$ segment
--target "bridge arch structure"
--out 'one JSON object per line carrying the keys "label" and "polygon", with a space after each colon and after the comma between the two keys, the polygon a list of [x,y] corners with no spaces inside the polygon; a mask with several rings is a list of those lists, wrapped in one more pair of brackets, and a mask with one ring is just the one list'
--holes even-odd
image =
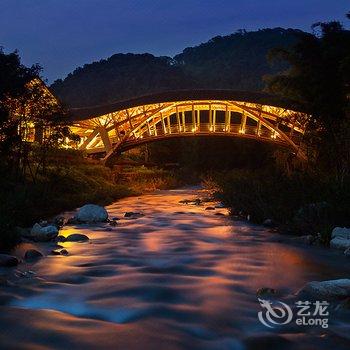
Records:
{"label": "bridge arch structure", "polygon": [[310,118],[308,114],[289,109],[289,103],[280,101],[270,95],[224,90],[182,90],[150,95],[106,105],[87,108],[79,108],[71,109],[72,131],[80,136],[81,141],[76,147],[90,154],[100,154],[105,162],[113,155],[147,142],[178,137],[211,136],[236,137],[254,139],[273,143],[287,147],[299,158],[305,160],[306,156],[302,147],[304,135]]}

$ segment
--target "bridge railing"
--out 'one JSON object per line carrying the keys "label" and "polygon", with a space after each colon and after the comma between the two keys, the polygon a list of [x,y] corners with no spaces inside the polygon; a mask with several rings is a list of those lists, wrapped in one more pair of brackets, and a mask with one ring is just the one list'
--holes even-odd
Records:
{"label": "bridge railing", "polygon": [[[194,124],[190,123],[182,124],[180,126],[177,124],[165,125],[165,127],[159,123],[155,126],[151,127],[151,133],[147,131],[140,132],[129,136],[127,140],[122,144],[127,148],[130,146],[145,142],[148,140],[162,139],[181,136],[211,136],[209,135],[216,136],[235,136],[256,139],[260,139],[266,141],[275,142],[281,144],[288,144],[285,140],[278,135],[278,131],[271,130],[266,128],[259,128],[256,126],[246,125],[243,130],[241,124],[231,124],[228,126],[224,123],[217,123],[214,125],[207,123]],[[300,145],[301,141],[302,135],[296,133],[293,135],[288,135],[296,145]],[[116,145],[120,140],[117,136],[109,138],[112,145]]]}
{"label": "bridge railing", "polygon": [[[246,125],[243,129],[241,124],[231,124],[227,125],[224,123],[216,123],[215,125],[207,123],[202,123],[198,124],[188,123],[179,125],[175,124],[167,125],[163,126],[160,122],[155,127],[151,128],[151,133],[144,131],[140,133],[136,133],[128,138],[128,143],[139,141],[143,139],[169,137],[179,135],[189,136],[190,135],[231,135],[259,138],[267,140],[272,140],[281,141],[278,132],[265,128],[259,128],[256,126]],[[291,137],[296,144],[299,144],[301,136],[296,134]]]}

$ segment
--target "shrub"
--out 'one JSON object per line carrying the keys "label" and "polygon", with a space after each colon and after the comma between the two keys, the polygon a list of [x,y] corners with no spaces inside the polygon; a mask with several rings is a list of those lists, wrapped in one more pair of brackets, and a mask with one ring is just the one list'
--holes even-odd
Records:
{"label": "shrub", "polygon": [[296,232],[305,234],[309,233],[313,234],[322,233],[325,243],[329,238],[329,230],[336,225],[350,225],[350,180],[340,183],[333,176],[322,174],[295,173],[289,177],[275,170],[267,169],[259,171],[237,170],[216,174],[211,178],[218,187],[215,195],[228,206],[233,214],[240,213],[251,216],[253,221],[260,222],[268,218]]}

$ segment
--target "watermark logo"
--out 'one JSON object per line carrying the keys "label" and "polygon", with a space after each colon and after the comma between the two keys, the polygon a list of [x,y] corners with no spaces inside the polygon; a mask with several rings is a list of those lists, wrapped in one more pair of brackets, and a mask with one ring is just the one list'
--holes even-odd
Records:
{"label": "watermark logo", "polygon": [[280,301],[273,301],[257,298],[263,310],[258,312],[258,320],[265,326],[271,328],[288,324],[292,322],[294,317],[294,323],[299,326],[319,326],[323,328],[328,328],[328,318],[329,314],[328,310],[329,304],[327,301],[317,301],[313,302],[309,301],[298,301],[294,303],[295,309],[294,313],[290,306]]}
{"label": "watermark logo", "polygon": [[273,328],[277,325],[283,325],[287,324],[291,322],[293,317],[293,313],[290,307],[286,304],[280,301],[274,302],[267,300],[261,299],[259,298],[260,305],[265,310],[258,313],[258,317],[261,323],[267,327]]}

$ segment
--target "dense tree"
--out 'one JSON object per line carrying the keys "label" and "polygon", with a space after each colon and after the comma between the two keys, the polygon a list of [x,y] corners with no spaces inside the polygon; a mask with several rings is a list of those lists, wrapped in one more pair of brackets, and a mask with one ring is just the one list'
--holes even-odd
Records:
{"label": "dense tree", "polygon": [[84,67],[78,68],[64,79],[56,81],[52,86],[53,91],[66,103],[70,106],[78,107],[109,103],[142,95],[167,90],[198,88],[212,89],[261,90],[263,86],[262,77],[266,74],[274,73],[286,66],[279,64],[271,67],[267,59],[268,51],[275,47],[288,47],[296,42],[296,35],[300,32],[292,29],[286,30],[278,28],[249,32],[241,31],[228,36],[216,37],[205,43],[195,47],[187,48],[180,54],[173,58],[165,57],[158,57],[148,54],[116,54],[105,60],[84,65]]}
{"label": "dense tree", "polygon": [[338,176],[342,178],[350,172],[350,117],[349,113],[350,79],[350,31],[344,29],[339,22],[331,22],[327,23],[317,23],[312,27],[320,32],[315,34],[300,33],[298,43],[291,49],[275,49],[271,56],[289,62],[290,68],[283,73],[268,79],[269,91],[297,101],[300,109],[307,111],[313,116],[309,126],[309,134],[307,140],[317,147],[316,159],[317,163],[325,166],[328,171],[335,170]]}
{"label": "dense tree", "polygon": [[180,89],[193,86],[193,81],[187,76],[183,72],[181,68],[174,65],[172,59],[168,57],[156,57],[150,54],[116,54],[107,59],[85,65],[81,68],[78,68],[64,79],[55,81],[51,88],[67,105],[77,107],[104,104],[147,94],[154,92],[172,89]]}
{"label": "dense tree", "polygon": [[203,88],[246,90],[250,91],[261,90],[264,86],[262,78],[265,74],[275,73],[284,68],[285,64],[278,64],[273,66],[268,62],[267,57],[268,52],[273,48],[278,47],[289,47],[296,42],[296,36],[300,33],[299,30],[276,28],[274,29],[265,29],[253,32],[249,32],[242,30],[227,36],[218,36],[213,38],[207,42],[195,47],[186,48],[182,53],[174,57],[175,62],[182,67],[184,71],[195,78],[198,87]]}
{"label": "dense tree", "polygon": [[39,74],[40,69],[37,65],[30,68],[23,66],[20,62],[20,58],[17,52],[6,54],[0,49],[0,132],[0,156],[2,159],[7,158],[10,151],[14,148],[16,143],[20,140],[18,133],[18,122],[13,120],[12,110],[12,106],[8,103],[11,99],[13,101],[24,95],[26,91],[26,84]]}
{"label": "dense tree", "polygon": [[[0,56],[0,169],[5,169],[9,173],[20,176],[24,179],[29,173],[33,176],[33,166],[37,168],[44,167],[46,154],[50,148],[59,146],[65,138],[72,136],[68,127],[61,125],[56,121],[65,116],[65,111],[57,100],[50,92],[39,77],[41,68],[36,65],[28,68],[21,64],[18,52],[7,54],[1,51]],[[38,141],[35,147],[29,141]]]}
{"label": "dense tree", "polygon": [[3,244],[7,245],[17,242],[13,227],[22,219],[42,200],[46,198],[49,191],[56,179],[47,180],[52,170],[52,161],[48,170],[49,152],[61,145],[66,138],[71,136],[69,128],[63,125],[57,124],[57,118],[62,118],[64,111],[57,100],[50,92],[39,77],[41,67],[35,66],[28,68],[21,64],[18,52],[7,54],[0,50],[0,175],[1,179],[0,190],[0,241],[0,250]]}

